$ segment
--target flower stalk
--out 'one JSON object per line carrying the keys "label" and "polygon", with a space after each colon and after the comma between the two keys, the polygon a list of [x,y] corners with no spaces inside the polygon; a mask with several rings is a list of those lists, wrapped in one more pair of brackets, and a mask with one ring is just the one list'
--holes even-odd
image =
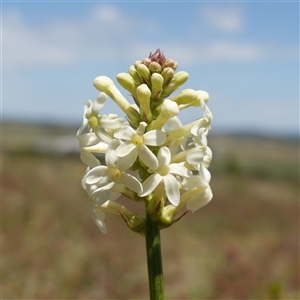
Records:
{"label": "flower stalk", "polygon": [[146,233],[145,237],[146,241],[146,248],[147,260],[148,274],[149,284],[150,300],[164,300],[164,290],[163,267],[162,262],[161,247],[160,230],[156,221],[151,219],[151,215],[146,208]]}

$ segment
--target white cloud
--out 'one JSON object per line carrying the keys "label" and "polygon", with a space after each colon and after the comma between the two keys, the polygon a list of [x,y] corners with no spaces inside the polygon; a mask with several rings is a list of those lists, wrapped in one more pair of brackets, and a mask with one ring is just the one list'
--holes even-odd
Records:
{"label": "white cloud", "polygon": [[245,20],[243,12],[239,6],[235,6],[226,4],[221,6],[219,2],[218,5],[207,5],[200,13],[201,17],[203,17],[206,24],[218,30],[225,32],[234,33],[243,31]]}
{"label": "white cloud", "polygon": [[125,19],[117,8],[112,6],[101,6],[93,11],[84,21],[72,20],[54,20],[48,23],[42,23],[37,27],[25,21],[17,11],[12,11],[3,15],[2,27],[3,56],[4,68],[13,69],[24,66],[29,67],[56,65],[68,65],[76,63],[87,58],[90,60],[112,59],[120,56],[122,50],[121,43],[126,41],[126,37],[130,34],[131,24]]}
{"label": "white cloud", "polygon": [[[211,37],[203,40],[197,38],[188,43],[182,35],[180,42],[171,35],[167,38],[163,32],[165,24],[146,16],[128,15],[117,6],[110,4],[101,4],[93,8],[84,19],[54,19],[42,23],[37,27],[26,20],[16,11],[7,12],[3,13],[2,43],[3,47],[3,65],[5,70],[33,67],[56,66],[64,66],[88,61],[100,63],[111,61],[134,61],[138,58],[142,59],[141,54],[148,55],[150,51],[155,51],[157,47],[167,51],[168,56],[186,64],[226,61],[239,62],[253,62],[276,56],[294,57],[298,55],[298,49],[288,48],[284,46],[272,45],[272,49],[266,44],[258,44],[254,41],[237,41],[227,36],[221,38]],[[244,26],[244,15],[238,6],[214,6],[210,5],[203,8],[202,14],[205,22],[223,31],[230,32],[237,32],[242,30]],[[192,28],[187,28],[187,37],[188,31]]]}

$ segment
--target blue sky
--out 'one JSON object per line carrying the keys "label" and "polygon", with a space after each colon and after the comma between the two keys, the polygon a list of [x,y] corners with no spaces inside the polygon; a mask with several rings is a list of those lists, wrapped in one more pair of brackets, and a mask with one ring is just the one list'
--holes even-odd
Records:
{"label": "blue sky", "polygon": [[[125,71],[137,60],[141,60],[159,48],[164,51],[165,56],[176,60],[179,64],[178,71],[185,70],[191,75],[183,87],[205,90],[210,94],[209,107],[214,116],[212,127],[214,131],[247,130],[270,134],[293,134],[299,131],[299,1],[263,2],[224,1],[212,2],[130,1],[97,1],[76,2],[72,1],[2,1],[2,114],[3,120],[46,122],[81,125],[84,102],[89,99],[94,100],[98,93],[93,86],[93,81],[96,76],[105,75],[115,80],[117,74]],[[188,109],[181,112],[179,117],[184,124],[202,116],[202,109]],[[103,111],[104,114],[111,113],[123,114],[113,102],[108,101]],[[128,93],[120,88],[129,101]]]}

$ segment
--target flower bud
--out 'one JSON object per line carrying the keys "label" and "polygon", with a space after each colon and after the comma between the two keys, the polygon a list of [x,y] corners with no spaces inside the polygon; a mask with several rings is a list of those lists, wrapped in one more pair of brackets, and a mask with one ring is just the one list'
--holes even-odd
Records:
{"label": "flower bud", "polygon": [[116,78],[119,84],[125,89],[130,92],[131,95],[135,98],[136,98],[136,90],[137,86],[133,78],[127,73],[119,73]]}
{"label": "flower bud", "polygon": [[[203,99],[204,103],[207,103],[209,99],[209,94],[205,91],[201,90],[197,90],[198,98],[199,100]],[[201,102],[202,104],[202,101]]]}
{"label": "flower bud", "polygon": [[161,129],[169,119],[179,114],[179,110],[178,105],[174,102],[168,99],[167,99],[165,100],[164,100],[160,108],[161,108],[161,111],[156,120],[151,123],[149,131],[150,130],[157,129]]}
{"label": "flower bud", "polygon": [[141,63],[139,64],[137,64],[136,68],[137,72],[140,77],[145,83],[149,83],[150,81],[151,74],[147,66]]}
{"label": "flower bud", "polygon": [[161,65],[159,63],[155,62],[151,62],[149,66],[149,69],[151,73],[161,73],[162,69]]}
{"label": "flower bud", "polygon": [[189,76],[187,72],[183,71],[181,71],[175,74],[174,75],[171,80],[165,87],[162,94],[163,97],[167,97],[168,96],[177,89],[183,84],[187,81]]}
{"label": "flower bud", "polygon": [[164,79],[161,75],[162,74],[154,73],[151,76],[151,100],[156,101],[158,101],[162,91],[163,87]]}
{"label": "flower bud", "polygon": [[173,68],[167,67],[166,68],[165,67],[161,73],[161,75],[162,75],[164,79],[164,83],[167,84],[172,78],[174,74],[174,70],[172,69]]}
{"label": "flower bud", "polygon": [[209,99],[209,95],[206,91],[198,90],[196,91],[197,95],[197,99],[192,103],[185,103],[179,108],[181,109],[185,108],[189,106],[200,106],[204,107],[206,103],[207,103]]}
{"label": "flower bud", "polygon": [[143,85],[138,86],[136,90],[137,98],[139,102],[140,106],[140,112],[142,121],[144,121],[148,123],[152,121],[152,116],[150,108],[150,102],[151,92],[147,85],[145,84],[141,84]]}
{"label": "flower bud", "polygon": [[134,80],[137,85],[140,85],[142,83],[141,80],[141,79],[138,74],[135,67],[134,66],[133,64],[131,67],[130,65],[128,72],[130,75]]}
{"label": "flower bud", "polygon": [[145,103],[149,104],[150,102],[151,92],[147,85],[145,84],[143,84],[138,87],[137,88],[137,96],[140,103]]}
{"label": "flower bud", "polygon": [[142,63],[146,65],[148,68],[151,62],[152,62],[150,58],[146,58],[144,59],[143,59]]}
{"label": "flower bud", "polygon": [[171,100],[177,103],[178,105],[183,104],[191,104],[196,101],[198,97],[198,93],[195,90],[191,89],[186,89],[182,91],[177,95],[171,98]]}
{"label": "flower bud", "polygon": [[134,232],[138,233],[143,236],[145,236],[146,230],[146,222],[145,218],[142,217],[137,214],[131,214],[130,216],[126,215],[123,215],[121,212],[120,214],[121,216],[127,225],[129,229],[130,229]]}
{"label": "flower bud", "polygon": [[173,118],[179,114],[179,109],[177,104],[172,101],[168,99],[167,99],[162,103],[161,108],[161,113],[165,115],[167,119]]}
{"label": "flower bud", "polygon": [[94,85],[98,90],[103,92],[110,96],[113,101],[125,112],[129,120],[133,125],[138,126],[138,125],[140,121],[140,116],[138,112],[134,109],[124,97],[114,84],[112,80],[108,77],[104,76],[100,76],[94,79]]}
{"label": "flower bud", "polygon": [[170,59],[166,59],[163,65],[163,68],[169,67],[173,69],[175,72],[176,68],[177,70],[178,64],[175,60]]}
{"label": "flower bud", "polygon": [[167,205],[169,206],[164,207],[164,209],[161,215],[158,220],[159,224],[159,226],[161,229],[166,228],[170,226],[174,223],[174,218],[177,212],[177,211],[176,207],[172,205]]}
{"label": "flower bud", "polygon": [[139,60],[140,61],[136,61],[134,64],[135,69],[137,69],[137,66],[143,62]]}
{"label": "flower bud", "polygon": [[145,219],[137,214],[131,211],[118,203],[109,200],[99,207],[94,208],[96,209],[100,209],[103,211],[121,215],[121,216],[131,230],[138,233],[142,235],[144,235],[145,231]]}
{"label": "flower bud", "polygon": [[162,52],[161,53],[160,49],[158,49],[152,54],[150,51],[149,59],[153,62],[157,62],[160,66],[164,66],[163,65],[166,59]]}

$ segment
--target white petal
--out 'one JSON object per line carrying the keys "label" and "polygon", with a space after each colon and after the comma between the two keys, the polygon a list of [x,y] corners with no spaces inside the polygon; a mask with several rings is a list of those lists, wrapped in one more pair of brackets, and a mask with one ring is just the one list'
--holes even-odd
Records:
{"label": "white petal", "polygon": [[168,146],[171,154],[171,156],[177,153],[178,151],[178,149],[181,143],[181,139],[177,139],[173,140]]}
{"label": "white petal", "polygon": [[82,147],[86,147],[95,145],[99,143],[100,142],[100,138],[94,133],[88,133],[78,136],[79,146]]}
{"label": "white petal", "polygon": [[90,210],[92,218],[96,224],[99,229],[105,234],[107,233],[107,228],[105,222],[104,223],[105,216],[104,212],[101,209],[97,208],[90,208]]}
{"label": "white petal", "polygon": [[190,131],[192,135],[197,136],[198,134],[197,133],[200,127],[199,128],[200,124],[197,124],[193,126]]}
{"label": "white petal", "polygon": [[80,149],[80,157],[83,163],[87,165],[88,166],[92,167],[92,168],[97,166],[101,164],[100,163],[99,161],[94,155],[87,151],[83,149]]}
{"label": "white petal", "polygon": [[125,156],[121,157],[119,157],[116,163],[116,167],[121,171],[125,171],[129,169],[135,161],[136,160],[138,155],[137,150],[135,147],[130,153]]}
{"label": "white petal", "polygon": [[136,145],[134,144],[130,141],[125,141],[124,143],[120,144],[121,145],[117,148],[116,152],[118,157],[122,157],[128,155],[132,150],[136,148]]}
{"label": "white petal", "polygon": [[82,188],[85,190],[86,190],[88,185],[86,183],[86,176],[90,169],[90,167],[87,167],[85,173],[82,178],[81,183]]}
{"label": "white petal", "polygon": [[156,157],[150,150],[147,146],[143,145],[137,148],[139,156],[143,163],[150,168],[150,169],[155,170],[158,168],[158,161]]}
{"label": "white petal", "polygon": [[99,153],[103,154],[106,153],[107,147],[108,149],[108,144],[101,142],[98,143],[98,144],[91,146],[89,146],[83,147],[83,149],[89,152],[95,153]]}
{"label": "white petal", "polygon": [[204,182],[209,183],[211,179],[211,175],[207,168],[206,168],[204,164],[201,164],[200,167],[200,172],[199,174]]}
{"label": "white petal", "polygon": [[144,135],[146,127],[147,127],[147,123],[145,122],[140,122],[140,125],[139,126],[136,130],[136,134],[143,135]]}
{"label": "white petal", "polygon": [[95,204],[97,205],[101,205],[106,202],[106,201],[110,199],[111,193],[110,188],[115,184],[113,183],[108,186],[111,186],[107,189],[99,189],[95,190],[92,194],[92,198],[95,200]]}
{"label": "white petal", "polygon": [[119,129],[122,125],[123,127],[124,120],[120,118],[118,118],[112,119],[105,115],[104,115],[100,117],[100,126],[106,129]]}
{"label": "white petal", "polygon": [[99,94],[96,100],[93,102],[92,107],[92,112],[96,115],[100,114],[99,113],[99,112],[104,105],[106,101],[107,97],[108,96],[104,93],[99,93]]}
{"label": "white petal", "polygon": [[144,142],[146,145],[153,146],[159,146],[166,142],[166,133],[159,130],[152,130],[150,131],[145,133],[144,136]]}
{"label": "white petal", "polygon": [[148,195],[156,188],[163,178],[160,174],[156,173],[154,174],[153,174],[145,180],[142,184],[143,188],[143,193],[139,196],[143,197]]}
{"label": "white petal", "polygon": [[142,192],[142,185],[139,181],[139,180],[135,178],[135,177],[131,175],[126,173],[122,173],[121,177],[120,178],[119,182],[123,184],[131,190],[139,194]]}
{"label": "white petal", "polygon": [[87,100],[84,105],[84,117],[88,117],[92,112],[92,102],[91,100]]}
{"label": "white petal", "polygon": [[108,175],[107,171],[107,167],[105,166],[97,166],[89,171],[86,175],[86,183],[89,184],[93,184],[97,183],[100,179],[102,177],[106,177]]}
{"label": "white petal", "polygon": [[207,186],[207,182],[199,175],[194,175],[188,178],[184,181],[184,186],[190,188],[203,188]]}
{"label": "white petal", "polygon": [[136,133],[133,129],[133,128],[127,125],[125,125],[120,128],[114,133],[114,137],[123,140],[131,140],[133,135]]}
{"label": "white petal", "polygon": [[175,177],[170,174],[166,174],[168,175],[164,176],[164,181],[166,193],[168,200],[175,206],[177,206],[179,204],[180,200],[180,196],[179,185]]}
{"label": "white petal", "polygon": [[176,116],[172,118],[171,118],[166,122],[166,126],[169,127],[170,130],[173,130],[182,126],[182,124],[178,117]]}
{"label": "white petal", "polygon": [[159,166],[168,166],[170,163],[171,159],[171,155],[170,150],[166,147],[161,147],[158,153],[157,157],[159,164]]}
{"label": "white petal", "polygon": [[205,190],[200,192],[194,196],[190,199],[186,206],[187,210],[194,211],[198,210],[199,209],[204,206],[210,202],[213,196],[212,192],[210,188],[206,188]]}
{"label": "white petal", "polygon": [[212,114],[207,106],[208,105],[204,105],[203,110],[204,117],[207,122],[210,123],[213,117]]}
{"label": "white petal", "polygon": [[120,143],[118,140],[114,139],[115,140],[112,140],[106,152],[105,157],[106,165],[109,166],[115,166],[115,164],[117,160],[116,150]]}
{"label": "white petal", "polygon": [[112,137],[111,137],[107,134],[101,131],[99,127],[95,127],[97,128],[94,128],[94,131],[97,136],[101,141],[107,144],[110,144],[112,140]]}
{"label": "white petal", "polygon": [[201,164],[203,160],[204,155],[203,151],[199,148],[194,148],[196,149],[192,149],[187,155],[186,159],[188,163],[193,164]]}
{"label": "white petal", "polygon": [[174,163],[175,164],[170,164],[169,167],[169,173],[175,174],[179,174],[178,175],[187,177],[191,176],[191,172],[185,167],[182,165]]}
{"label": "white petal", "polygon": [[77,139],[81,134],[87,125],[88,124],[88,120],[85,118],[83,118],[83,122],[81,126],[78,130],[76,135]]}

